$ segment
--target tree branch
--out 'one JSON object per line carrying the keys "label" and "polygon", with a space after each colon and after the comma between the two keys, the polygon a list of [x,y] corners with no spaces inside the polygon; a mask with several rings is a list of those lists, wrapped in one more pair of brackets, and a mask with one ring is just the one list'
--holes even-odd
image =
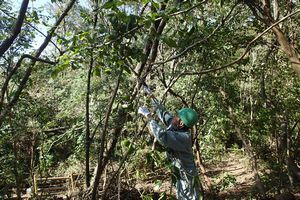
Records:
{"label": "tree branch", "polygon": [[164,64],[180,57],[184,55],[193,48],[198,45],[206,41],[213,36],[214,36],[217,31],[223,26],[225,22],[230,16],[233,11],[237,6],[239,3],[238,1],[232,8],[228,14],[227,14],[225,18],[222,19],[220,24],[212,31],[212,33],[203,39],[200,40],[189,46],[177,55],[173,56],[165,61],[160,62],[152,64],[155,65],[159,65]]}
{"label": "tree branch", "polygon": [[[110,45],[115,42],[132,33],[133,33],[138,30],[144,27],[144,24],[140,25],[138,25],[130,30],[129,30],[121,35],[117,37],[117,38],[100,45],[97,45],[97,47],[101,47]],[[208,0],[206,0],[202,1],[202,2],[195,5],[190,8],[187,9],[183,11],[180,11],[173,13],[170,14],[171,17],[181,14],[186,13],[190,11],[199,6],[207,1]],[[159,18],[155,19],[155,22],[157,22],[163,19],[162,17],[157,17]],[[141,15],[145,8],[147,4],[142,8],[142,10],[140,14]]]}
{"label": "tree branch", "polygon": [[[42,35],[42,36],[47,37],[45,34],[36,27],[29,22],[25,21],[24,20],[24,24],[28,25]],[[52,40],[51,40],[50,39],[50,43],[59,51],[62,56],[63,52]],[[6,15],[9,17],[16,19],[16,18],[5,11],[1,9],[0,10],[1,11]]]}
{"label": "tree branch", "polygon": [[188,72],[186,71],[182,72],[176,76],[165,90],[162,96],[163,97],[165,96],[168,91],[169,93],[169,91],[173,85],[177,82],[180,77],[188,75],[200,75],[209,73],[221,70],[233,65],[237,63],[242,60],[249,51],[252,44],[254,43],[271,29],[275,26],[282,22],[288,18],[300,12],[300,10],[298,10],[284,17],[280,20],[275,23],[264,31],[256,36],[253,40],[248,43],[243,54],[237,59],[225,65],[218,68],[205,70],[198,72]]}
{"label": "tree branch", "polygon": [[0,103],[0,112],[1,112],[4,100],[5,91],[7,90],[8,84],[12,77],[14,75],[21,65],[22,61],[26,58],[28,58],[35,61],[38,61],[53,65],[57,64],[57,62],[50,61],[35,57],[31,55],[27,54],[23,54],[17,62],[15,66],[9,73],[5,80],[5,81],[2,86],[1,90]]}
{"label": "tree branch", "polygon": [[[186,72],[186,71],[181,73],[176,77],[175,82],[179,79],[178,78],[184,75],[199,75],[208,73],[218,71],[222,69],[226,68],[235,64],[242,60],[249,51],[251,49],[251,45],[252,45],[260,38],[264,35],[271,29],[275,26],[282,22],[288,18],[300,12],[300,10],[298,10],[284,17],[280,20],[273,24],[262,32],[263,33],[258,34],[253,40],[248,43],[242,55],[237,59],[225,65],[218,68],[205,70],[198,72]],[[173,84],[168,87],[170,87],[174,84],[173,82]]]}
{"label": "tree branch", "polygon": [[34,61],[37,61],[45,63],[52,65],[54,65],[58,63],[57,61],[53,61],[47,60],[41,58],[35,57],[31,55],[27,54],[23,54],[22,57],[24,58],[28,58]]}
{"label": "tree branch", "polygon": [[[37,60],[35,59],[36,60],[32,60],[31,64],[27,69],[25,72],[25,74],[22,79],[12,99],[8,104],[5,110],[1,111],[3,110],[0,110],[0,126],[2,125],[3,121],[3,120],[6,115],[11,109],[15,104],[19,98],[22,92],[25,87],[28,80],[30,76],[34,66],[36,64]],[[73,6],[75,4],[76,0],[70,0],[66,8],[62,14],[58,19],[54,25],[49,31],[47,36],[44,41],[36,52],[34,56],[32,57],[38,58],[44,50],[46,48],[55,32],[56,28],[59,26],[62,21],[66,16]],[[22,59],[20,62],[20,66],[22,61]]]}
{"label": "tree branch", "polygon": [[[85,139],[85,175],[86,187],[89,188],[90,186],[90,149],[91,141],[90,132],[91,134],[90,125],[90,101],[91,89],[92,73],[94,66],[94,60],[95,62],[93,49],[95,48],[95,44],[93,42],[91,45],[90,60],[87,75],[86,95],[85,108],[85,124],[86,128]],[[94,31],[97,25],[98,19],[98,12],[94,12],[93,25],[93,31]],[[98,10],[98,0],[95,0],[94,3],[95,9]]]}
{"label": "tree branch", "polygon": [[21,31],[21,28],[24,21],[25,16],[28,6],[29,0],[23,0],[19,13],[16,23],[12,31],[10,36],[3,41],[0,46],[0,57],[7,51],[17,37]]}

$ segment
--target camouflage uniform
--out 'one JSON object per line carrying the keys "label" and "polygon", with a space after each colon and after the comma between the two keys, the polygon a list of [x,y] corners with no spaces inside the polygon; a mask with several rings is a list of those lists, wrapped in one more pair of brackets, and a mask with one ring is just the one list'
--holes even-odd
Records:
{"label": "camouflage uniform", "polygon": [[161,144],[167,148],[167,156],[171,161],[175,169],[176,173],[176,195],[178,200],[202,200],[202,194],[200,194],[201,184],[199,180],[197,169],[194,160],[193,152],[192,147],[192,140],[191,135],[188,128],[181,130],[177,130],[173,128],[171,123],[173,116],[163,107],[161,105],[155,104],[157,114],[160,119],[167,127],[167,129],[162,128],[154,119],[150,120],[149,125],[150,130],[158,141]]}

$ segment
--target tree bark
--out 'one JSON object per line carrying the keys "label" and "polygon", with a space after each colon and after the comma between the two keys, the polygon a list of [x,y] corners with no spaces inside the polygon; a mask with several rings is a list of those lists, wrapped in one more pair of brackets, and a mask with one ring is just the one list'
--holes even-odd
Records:
{"label": "tree bark", "polygon": [[[159,38],[162,33],[166,23],[165,19],[159,18],[151,25],[148,36],[149,37],[144,45],[143,54],[144,59],[138,64],[134,71],[135,71],[135,75],[139,78],[132,96],[130,100],[131,101],[135,98],[137,93],[140,88],[141,84],[141,80],[143,81],[151,71],[152,67],[152,65],[154,62],[157,56],[157,50],[159,43]],[[166,5],[162,3],[159,11],[161,11],[165,10],[166,6]]]}
{"label": "tree bark", "polygon": [[13,141],[13,150],[15,161],[14,159],[14,164],[13,169],[15,178],[16,188],[17,199],[21,200],[21,179],[20,175],[18,171],[18,166],[19,168],[18,163],[19,159],[18,152],[18,148],[17,141]]}
{"label": "tree bark", "polygon": [[212,190],[212,183],[208,176],[206,174],[207,171],[206,170],[205,166],[204,166],[200,151],[200,147],[198,139],[196,139],[195,143],[196,149],[196,153],[198,164],[200,168],[200,171],[202,175],[204,178],[204,184],[210,193],[214,192]]}
{"label": "tree bark", "polygon": [[1,43],[0,48],[0,57],[4,56],[3,55],[9,48],[17,37],[21,31],[22,26],[24,21],[26,12],[28,7],[29,1],[30,0],[23,0],[19,13],[16,23],[9,37],[7,38]]}

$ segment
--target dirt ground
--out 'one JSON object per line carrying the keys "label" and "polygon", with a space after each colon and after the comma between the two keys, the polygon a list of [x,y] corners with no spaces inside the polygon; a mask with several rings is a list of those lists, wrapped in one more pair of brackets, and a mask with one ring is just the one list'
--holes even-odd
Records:
{"label": "dirt ground", "polygon": [[[206,193],[206,199],[217,200],[258,200],[263,198],[258,197],[255,187],[254,174],[251,169],[249,163],[249,159],[244,155],[240,153],[229,153],[229,154],[220,159],[216,164],[211,164],[207,166],[207,175],[210,179],[214,187],[215,194],[213,195]],[[175,188],[171,186],[171,179],[165,176],[162,181],[159,187],[153,181],[145,182],[138,183],[135,188],[139,191],[154,191],[159,200],[159,194],[165,193],[169,198],[166,199],[173,199],[170,197],[175,197]],[[277,197],[267,198],[264,199],[293,200],[289,195],[283,197],[279,197],[279,195]],[[299,199],[300,200],[300,191],[295,191],[297,192],[293,192],[296,200]]]}

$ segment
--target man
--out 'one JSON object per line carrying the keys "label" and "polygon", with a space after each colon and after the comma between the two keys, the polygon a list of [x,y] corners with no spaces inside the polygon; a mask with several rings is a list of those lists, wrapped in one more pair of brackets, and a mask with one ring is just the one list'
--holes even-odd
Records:
{"label": "man", "polygon": [[201,184],[199,180],[197,169],[195,164],[194,159],[192,147],[192,139],[189,130],[198,120],[198,115],[193,109],[189,108],[184,108],[178,111],[177,115],[173,116],[161,105],[156,100],[152,100],[156,113],[159,118],[167,128],[163,128],[153,119],[149,110],[145,107],[140,107],[138,112],[146,117],[149,121],[149,128],[151,132],[161,145],[165,146],[167,149],[167,156],[171,161],[173,165],[175,170],[176,180],[176,195],[178,200],[198,200],[203,199],[202,194],[200,194],[200,189],[202,190]]}

